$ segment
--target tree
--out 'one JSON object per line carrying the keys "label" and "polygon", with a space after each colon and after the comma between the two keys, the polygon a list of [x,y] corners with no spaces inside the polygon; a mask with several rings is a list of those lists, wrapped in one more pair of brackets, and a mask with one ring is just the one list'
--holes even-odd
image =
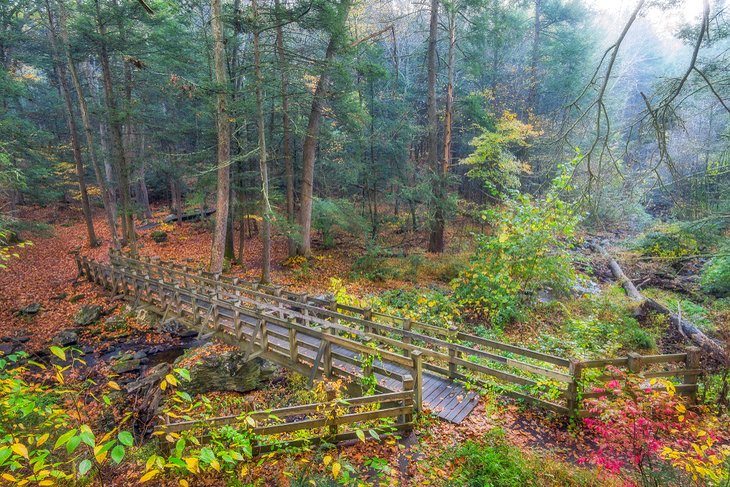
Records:
{"label": "tree", "polygon": [[256,91],[256,112],[258,139],[259,163],[261,182],[261,197],[262,229],[262,266],[261,283],[268,284],[271,280],[270,272],[271,256],[271,222],[273,215],[269,198],[269,184],[267,154],[265,126],[263,103],[263,87],[264,81],[261,66],[260,36],[261,32],[258,4],[257,0],[252,0],[253,21],[254,23],[253,42]]}
{"label": "tree", "polygon": [[311,256],[311,236],[314,175],[317,141],[321,124],[321,119],[328,88],[331,65],[338,51],[344,47],[346,35],[346,23],[351,5],[351,0],[340,0],[334,7],[334,23],[330,26],[332,30],[326,50],[322,71],[319,76],[312,100],[302,152],[302,182],[300,194],[300,200],[299,223],[301,227],[301,239],[297,254],[305,256]]}
{"label": "tree", "polygon": [[58,36],[56,20],[49,0],[45,1],[48,19],[48,36],[50,42],[53,62],[60,90],[64,100],[65,114],[71,142],[83,213],[86,224],[89,247],[95,247],[99,245],[94,228],[93,221],[85,179],[85,172],[83,163],[72,101],[70,91],[66,77],[66,65],[62,62],[58,44]]}
{"label": "tree", "polygon": [[437,47],[439,0],[431,0],[427,60],[427,165],[432,173],[434,210],[433,220],[431,224],[428,246],[428,251],[440,253],[444,251],[444,237],[445,221],[444,208],[446,176],[443,171],[444,166],[439,164],[438,151],[438,125],[436,91],[436,86],[437,69],[436,65]]}
{"label": "tree", "polygon": [[228,218],[230,193],[230,145],[231,139],[230,124],[227,106],[228,102],[228,81],[226,67],[221,0],[211,0],[211,27],[213,38],[213,53],[216,88],[217,165],[217,182],[216,215],[210,264],[210,272],[219,273],[223,271],[224,255]]}

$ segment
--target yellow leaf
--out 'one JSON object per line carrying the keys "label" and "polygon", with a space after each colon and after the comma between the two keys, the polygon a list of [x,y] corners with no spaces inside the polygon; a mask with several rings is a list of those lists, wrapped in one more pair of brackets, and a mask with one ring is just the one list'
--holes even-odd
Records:
{"label": "yellow leaf", "polygon": [[177,385],[177,381],[175,377],[171,374],[167,374],[165,377],[165,379],[170,385],[175,386]]}
{"label": "yellow leaf", "polygon": [[40,446],[44,444],[49,438],[50,434],[46,433],[39,438],[36,444],[36,446]]}
{"label": "yellow leaf", "polygon": [[697,435],[698,437],[702,437],[706,435],[707,434],[706,431],[702,430],[701,430],[699,431],[698,431]]}
{"label": "yellow leaf", "polygon": [[242,465],[241,470],[241,476],[244,477],[248,474],[249,470],[248,466],[246,465]]}
{"label": "yellow leaf", "polygon": [[165,391],[167,387],[167,382],[168,381],[164,380],[162,382],[161,380],[160,386],[159,386],[161,390]]}
{"label": "yellow leaf", "polygon": [[117,382],[113,381],[109,381],[107,384],[109,387],[115,390],[121,390],[121,388]]}
{"label": "yellow leaf", "polygon": [[185,462],[189,471],[193,473],[198,473],[199,471],[199,462],[197,458],[193,457],[188,457],[183,459]]}
{"label": "yellow leaf", "polygon": [[8,473],[4,473],[0,476],[4,479],[10,482],[15,482],[17,481],[16,478]]}
{"label": "yellow leaf", "polygon": [[214,459],[210,463],[211,467],[218,472],[220,472],[221,469],[219,461]]}
{"label": "yellow leaf", "polygon": [[27,459],[29,458],[27,449],[24,445],[20,443],[15,443],[17,444],[13,444],[11,448],[13,452]]}
{"label": "yellow leaf", "polygon": [[337,478],[339,474],[341,469],[341,465],[337,462],[334,462],[332,466],[332,472],[333,478]]}
{"label": "yellow leaf", "polygon": [[39,486],[50,486],[54,485],[54,482],[51,480],[47,479],[40,482],[39,481]]}
{"label": "yellow leaf", "polygon": [[686,407],[682,404],[677,404],[675,407],[676,410],[680,413],[685,413],[686,411]]}
{"label": "yellow leaf", "polygon": [[189,485],[188,481],[184,479],[180,479],[179,481],[179,485],[183,487],[189,487]]}
{"label": "yellow leaf", "polygon": [[107,456],[109,451],[108,450],[95,455],[95,458],[98,463],[103,463]]}
{"label": "yellow leaf", "polygon": [[154,469],[148,472],[140,478],[139,482],[142,483],[146,482],[150,480],[156,476],[158,473],[159,475],[159,470]]}
{"label": "yellow leaf", "polygon": [[323,463],[326,467],[327,466],[332,462],[332,457],[329,455],[328,455],[323,458]]}

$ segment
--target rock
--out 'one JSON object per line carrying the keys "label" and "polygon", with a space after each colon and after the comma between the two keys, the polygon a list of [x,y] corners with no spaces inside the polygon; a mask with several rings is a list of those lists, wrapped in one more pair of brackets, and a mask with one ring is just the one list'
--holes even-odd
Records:
{"label": "rock", "polygon": [[190,329],[175,320],[169,320],[158,327],[161,332],[168,333],[174,336],[181,338],[190,338],[197,335],[198,332]]}
{"label": "rock", "polygon": [[41,307],[41,304],[36,302],[37,303],[32,303],[19,310],[20,315],[32,315],[36,314],[40,311]]}
{"label": "rock", "polygon": [[157,323],[160,318],[160,316],[155,312],[145,308],[138,308],[134,314],[134,317],[137,322],[149,326],[153,326]]}
{"label": "rock", "polygon": [[116,359],[112,365],[112,369],[116,374],[121,374],[134,371],[140,369],[142,362],[142,358],[135,358],[135,355],[127,352],[121,355]]}
{"label": "rock", "polygon": [[0,357],[2,356],[6,356],[12,353],[15,349],[15,344],[7,342],[2,342],[4,343],[0,343]]}
{"label": "rock", "polygon": [[51,300],[56,301],[60,301],[65,299],[68,297],[68,293],[67,292],[63,292],[50,298]]}
{"label": "rock", "polygon": [[74,321],[77,325],[82,326],[87,326],[95,322],[100,318],[102,311],[101,306],[95,305],[83,305],[79,310],[74,317]]}
{"label": "rock", "polygon": [[118,316],[112,316],[108,318],[104,321],[104,327],[105,331],[113,332],[125,329],[127,327],[127,323],[123,316],[116,315]]}
{"label": "rock", "polygon": [[73,330],[63,330],[53,337],[52,342],[54,344],[63,347],[69,346],[78,343],[78,334]]}
{"label": "rock", "polygon": [[180,387],[191,394],[202,394],[215,391],[247,392],[256,389],[265,381],[273,376],[275,369],[272,365],[258,358],[244,362],[244,352],[227,352],[220,355],[204,357],[201,361],[192,366],[190,370],[191,382],[183,381]]}
{"label": "rock", "polygon": [[572,289],[575,294],[582,295],[597,295],[601,293],[601,289],[599,285],[595,282],[589,279],[578,278]]}
{"label": "rock", "polygon": [[75,295],[70,298],[69,297],[69,302],[74,303],[78,302],[79,301],[85,297],[85,295],[83,294],[78,294],[76,295]]}

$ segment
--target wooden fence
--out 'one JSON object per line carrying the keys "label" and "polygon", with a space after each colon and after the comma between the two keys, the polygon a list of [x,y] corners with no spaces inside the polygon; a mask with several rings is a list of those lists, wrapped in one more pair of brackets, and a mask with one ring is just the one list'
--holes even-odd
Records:
{"label": "wooden fence", "polygon": [[412,429],[413,424],[414,402],[413,379],[408,377],[404,391],[345,399],[331,399],[325,402],[315,403],[262,411],[256,411],[235,415],[163,424],[156,426],[155,431],[161,434],[181,432],[200,428],[205,430],[230,425],[244,428],[250,431],[254,439],[253,451],[255,455],[286,448],[320,444],[324,442],[334,443],[361,438],[371,437],[378,438],[382,435],[398,433]]}
{"label": "wooden fence", "polygon": [[[581,399],[594,397],[585,371],[610,365],[626,368],[647,378],[668,377],[681,378],[676,391],[694,398],[699,368],[697,349],[679,354],[642,356],[634,354],[623,358],[583,361],[559,357],[466,333],[454,328],[443,328],[371,310],[338,304],[328,300],[288,291],[280,287],[258,285],[235,278],[211,274],[154,258],[136,258],[113,252],[111,256],[112,267],[104,266],[109,286],[116,290],[118,277],[125,276],[126,293],[136,294],[130,287],[150,288],[152,282],[165,290],[157,296],[158,301],[185,301],[181,314],[191,317],[195,325],[207,320],[217,329],[221,327],[221,316],[234,317],[245,316],[263,325],[254,331],[249,346],[258,343],[260,348],[283,354],[296,371],[301,359],[308,359],[314,370],[332,374],[331,360],[353,361],[353,356],[343,356],[340,346],[359,355],[369,354],[378,358],[374,370],[386,375],[394,373],[402,385],[403,374],[411,374],[415,383],[415,406],[420,409],[423,399],[423,371],[460,382],[481,386],[502,384],[504,393],[562,414],[570,415],[581,411]],[[97,264],[83,257],[78,259],[79,272],[93,279]],[[270,333],[293,344],[289,349],[266,343],[265,338]],[[302,357],[297,350],[317,348],[316,357]],[[266,331],[267,323],[287,328],[287,336],[282,336],[281,330]],[[235,336],[240,339],[244,334],[234,325]],[[310,338],[300,341],[299,334]],[[313,336],[319,344],[310,343]],[[331,352],[335,344],[339,351]]]}

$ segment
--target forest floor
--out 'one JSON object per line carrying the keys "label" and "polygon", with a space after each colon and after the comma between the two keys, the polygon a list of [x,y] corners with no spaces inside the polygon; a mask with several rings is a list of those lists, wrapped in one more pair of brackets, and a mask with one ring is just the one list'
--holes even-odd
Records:
{"label": "forest floor", "polygon": [[[62,330],[74,328],[74,316],[83,305],[99,304],[109,316],[117,313],[119,302],[113,302],[103,289],[77,278],[73,253],[79,251],[101,261],[108,259],[109,240],[101,212],[96,217],[96,229],[104,244],[90,249],[85,239],[85,228],[76,211],[47,208],[26,209],[22,219],[43,225],[22,235],[34,244],[18,251],[20,257],[10,261],[7,269],[0,274],[0,336],[20,340],[26,350],[37,351],[48,347],[52,338]],[[575,462],[594,449],[592,441],[579,429],[573,428],[563,420],[501,400],[492,395],[485,395],[478,406],[464,422],[456,425],[429,418],[420,422],[413,435],[399,442],[358,442],[338,448],[337,457],[361,467],[367,459],[378,458],[386,460],[389,468],[378,472],[371,469],[372,481],[384,485],[442,485],[453,467],[446,454],[467,440],[478,440],[495,427],[503,429],[509,442],[527,453],[538,452],[543,463],[551,457],[556,462],[568,462],[573,470],[582,470]],[[412,281],[390,281],[383,283],[351,278],[352,262],[363,250],[355,245],[319,252],[305,270],[288,265],[285,240],[277,237],[274,241],[272,278],[274,282],[302,291],[321,293],[329,291],[331,278],[344,279],[348,284],[348,291],[360,295],[391,289],[414,288]],[[207,222],[191,222],[168,227],[168,242],[155,243],[149,235],[160,227],[139,231],[139,252],[143,255],[158,256],[192,265],[207,264],[211,245],[211,236]],[[255,236],[245,240],[245,265],[232,267],[231,273],[252,278],[259,277],[260,240]],[[287,483],[284,473],[289,461],[262,463],[251,474],[270,479],[272,486]],[[136,324],[149,344],[170,343],[171,337]],[[137,466],[120,471],[116,479],[119,484],[134,485],[142,470]],[[82,335],[88,346],[97,347],[100,341],[115,339],[102,332]],[[18,312],[31,303],[40,303],[41,312],[28,316]],[[213,477],[202,481],[201,485],[217,485],[218,480]],[[444,285],[440,281],[418,283],[423,287]],[[604,478],[604,485],[614,481]]]}

